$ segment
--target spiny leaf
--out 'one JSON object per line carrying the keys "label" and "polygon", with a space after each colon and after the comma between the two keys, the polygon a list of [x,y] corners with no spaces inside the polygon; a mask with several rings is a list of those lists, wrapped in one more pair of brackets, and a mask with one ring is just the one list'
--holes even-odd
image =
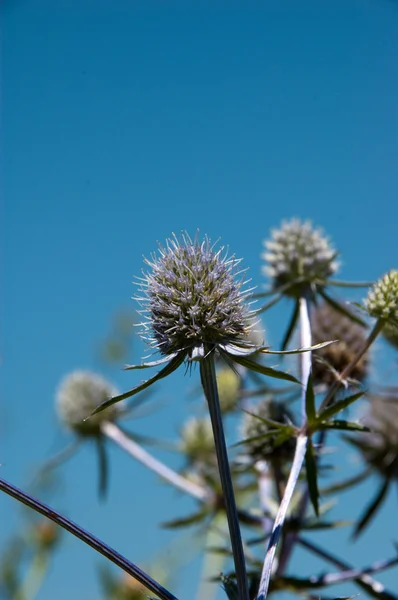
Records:
{"label": "spiny leaf", "polygon": [[387,493],[389,488],[390,480],[386,478],[380,487],[377,493],[372,501],[366,508],[362,516],[356,526],[353,534],[353,538],[356,539],[369,523],[372,518],[375,514],[378,509],[381,505]]}
{"label": "spiny leaf", "polygon": [[284,337],[282,341],[282,350],[286,349],[289,343],[295,329],[298,320],[300,309],[299,301],[298,298],[295,302],[295,307],[286,332]]}
{"label": "spiny leaf", "polygon": [[260,308],[256,310],[255,309],[255,314],[258,315],[263,313],[276,304],[282,298],[282,294],[278,294],[278,295]]}
{"label": "spiny leaf", "polygon": [[321,422],[326,421],[339,412],[343,410],[353,403],[357,400],[364,395],[365,391],[362,391],[335,402],[330,406],[323,410],[318,416],[317,421]]}
{"label": "spiny leaf", "polygon": [[179,353],[178,355],[171,359],[171,361],[160,371],[150,379],[135,387],[123,394],[114,397],[100,404],[87,418],[118,402],[130,397],[144,390],[157,381],[169,375],[177,369],[184,361],[187,355],[183,353]]}
{"label": "spiny leaf", "polygon": [[320,289],[319,292],[326,302],[334,309],[341,314],[345,316],[351,320],[351,321],[355,322],[363,327],[367,328],[368,326],[365,321],[364,321],[354,313],[347,308],[342,304],[335,299],[328,295],[324,289]]}
{"label": "spiny leaf", "polygon": [[296,383],[300,383],[295,377],[287,373],[268,367],[259,364],[247,357],[237,356],[226,353],[222,351],[223,356],[225,354],[234,361],[244,367],[255,372],[257,372],[267,376]]}
{"label": "spiny leaf", "polygon": [[315,427],[315,430],[335,429],[337,430],[354,431],[369,432],[370,430],[369,428],[358,423],[346,421],[347,420],[331,420],[333,421],[318,422]]}
{"label": "spiny leaf", "polygon": [[313,445],[311,439],[308,439],[306,453],[305,457],[306,471],[309,495],[316,515],[319,516],[319,494],[317,480],[317,470],[314,451]]}
{"label": "spiny leaf", "polygon": [[315,422],[316,418],[315,393],[314,395],[312,380],[312,372],[310,371],[308,378],[306,391],[305,402],[307,420],[309,425]]}
{"label": "spiny leaf", "polygon": [[205,509],[200,511],[186,517],[181,518],[168,521],[161,524],[162,528],[173,529],[187,527],[198,523],[204,519],[209,513]]}

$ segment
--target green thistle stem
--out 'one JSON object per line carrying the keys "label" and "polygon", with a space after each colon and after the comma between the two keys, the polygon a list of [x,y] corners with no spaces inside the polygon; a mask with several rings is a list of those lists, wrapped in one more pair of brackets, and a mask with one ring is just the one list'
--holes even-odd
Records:
{"label": "green thistle stem", "polygon": [[231,475],[225,439],[217,385],[214,361],[214,350],[213,346],[206,344],[204,350],[204,357],[200,362],[200,372],[202,385],[208,404],[213,431],[219,471],[224,498],[225,507],[230,535],[239,595],[240,600],[250,600],[249,595],[243,547],[236,504]]}
{"label": "green thistle stem", "polygon": [[54,522],[88,545],[99,553],[118,566],[154,593],[162,600],[177,600],[176,597],[134,564],[129,561],[123,556],[99,539],[53,509],[2,479],[0,479],[0,490],[25,505]]}
{"label": "green thistle stem", "polygon": [[160,461],[155,458],[137,443],[126,435],[115,423],[104,421],[100,426],[103,434],[131,456],[174,486],[197,499],[203,502],[208,501],[211,496],[210,491],[190,481],[176,472]]}
{"label": "green thistle stem", "polygon": [[332,400],[342,381],[344,381],[351,373],[354,368],[362,357],[367,351],[384,327],[385,321],[382,319],[378,319],[375,325],[362,347],[340,374],[340,379],[335,381],[330,388],[319,409],[319,414],[329,405]]}
{"label": "green thistle stem", "polygon": [[16,592],[14,600],[34,600],[40,590],[49,566],[48,556],[48,552],[39,551],[33,558],[31,565],[21,586]]}

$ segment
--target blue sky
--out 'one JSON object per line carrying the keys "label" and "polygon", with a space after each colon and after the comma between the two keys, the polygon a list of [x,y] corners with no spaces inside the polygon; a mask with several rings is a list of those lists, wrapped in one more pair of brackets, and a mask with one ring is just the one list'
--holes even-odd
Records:
{"label": "blue sky", "polygon": [[[260,256],[262,241],[284,217],[310,218],[324,228],[342,254],[341,278],[373,280],[397,264],[398,77],[398,3],[386,0],[222,2],[142,2],[11,0],[2,3],[3,64],[2,69],[3,156],[2,177],[3,300],[2,337],[2,476],[23,486],[36,466],[66,441],[54,417],[53,398],[59,379],[74,368],[102,368],[96,357],[97,342],[103,338],[115,313],[132,307],[133,276],[141,274],[142,256],[156,250],[156,242],[184,229],[218,238],[245,261],[255,285],[263,285]],[[112,481],[107,505],[97,500],[95,455],[87,447],[63,469],[64,488],[53,500],[57,507],[141,564],[170,539],[169,533],[158,532],[157,523],[191,508],[191,503],[175,494],[116,450],[112,450]],[[39,598],[57,597],[98,598],[92,566],[100,561],[77,541],[67,538]],[[187,381],[180,372],[159,393],[163,410],[134,425],[141,432],[171,438],[191,409],[182,392],[195,381]],[[359,566],[391,553],[387,516],[347,554]],[[287,314],[285,305],[263,320],[269,340],[277,346]],[[188,598],[199,567],[189,567],[174,584],[173,591]],[[1,539],[14,529],[19,512],[10,499],[0,498],[1,511],[8,516]],[[109,368],[104,371],[123,391],[137,382],[135,375]],[[143,348],[137,341],[131,361],[138,360]]]}

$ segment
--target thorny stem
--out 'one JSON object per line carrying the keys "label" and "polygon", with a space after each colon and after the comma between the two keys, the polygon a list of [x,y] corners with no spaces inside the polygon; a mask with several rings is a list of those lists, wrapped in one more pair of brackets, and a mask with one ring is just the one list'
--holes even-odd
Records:
{"label": "thorny stem", "polygon": [[287,511],[299,476],[306,452],[307,441],[308,439],[306,435],[299,435],[297,439],[295,454],[283,498],[278,511],[271,534],[267,551],[264,562],[257,598],[257,600],[265,600],[267,594],[272,571],[272,566],[278,542],[280,538]]}
{"label": "thorny stem", "polygon": [[126,435],[115,423],[106,421],[101,424],[101,430],[103,434],[131,456],[174,486],[197,499],[204,502],[211,498],[211,491],[204,488],[190,481],[176,472],[160,461],[155,458],[137,443]]}
{"label": "thorny stem", "polygon": [[[351,577],[359,587],[369,593],[371,596],[380,600],[397,600],[397,596],[395,596],[386,590],[385,586],[378,581],[372,578],[369,574],[370,570],[372,572],[383,570],[397,563],[397,558],[377,563],[371,568],[366,570],[369,572],[359,571],[357,577]],[[306,539],[298,536],[297,540],[299,544],[331,563],[352,574],[356,572],[350,565],[334,555]]]}
{"label": "thorny stem", "polygon": [[323,401],[319,409],[319,414],[329,405],[342,382],[349,376],[354,368],[375,340],[383,328],[385,321],[379,318],[374,327],[362,346],[350,362],[343,370],[340,375],[340,378],[333,383]]}
{"label": "thorny stem", "polygon": [[[258,600],[264,600],[267,596],[269,584],[272,573],[272,566],[278,542],[282,532],[283,526],[286,516],[302,466],[305,456],[308,438],[305,434],[301,434],[297,439],[295,454],[285,491],[275,521],[264,562],[257,599]],[[300,346],[306,348],[311,347],[312,343],[312,339],[309,312],[309,289],[303,288],[302,293],[299,299],[300,323]],[[311,371],[312,363],[312,351],[300,353],[301,375],[302,386],[301,393],[301,399],[302,421],[304,428],[306,421],[306,386]],[[290,555],[294,541],[294,537],[288,535],[282,558],[283,564],[286,564]]]}
{"label": "thorny stem", "polygon": [[91,547],[99,553],[118,566],[154,593],[158,595],[161,600],[177,600],[177,598],[133,563],[129,561],[123,556],[99,539],[59,513],[47,505],[34,498],[2,479],[0,479],[0,490],[54,522]]}
{"label": "thorny stem", "polygon": [[249,595],[244,553],[231,475],[226,445],[221,412],[215,371],[213,347],[205,344],[205,356],[200,362],[200,372],[203,389],[207,400],[212,426],[214,438],[219,471],[223,493],[226,513],[230,535],[239,595],[239,600],[249,600]]}

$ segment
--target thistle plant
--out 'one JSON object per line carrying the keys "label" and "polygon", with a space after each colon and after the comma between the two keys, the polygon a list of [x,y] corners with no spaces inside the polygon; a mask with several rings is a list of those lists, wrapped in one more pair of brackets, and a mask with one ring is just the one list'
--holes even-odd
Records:
{"label": "thistle plant", "polygon": [[[385,335],[398,326],[398,272],[393,270],[375,283],[360,308],[365,315],[329,294],[329,287],[356,285],[336,280],[338,254],[321,230],[295,218],[282,224],[265,243],[263,272],[270,278],[269,291],[255,295],[240,261],[206,237],[173,236],[148,259],[141,278],[137,279],[141,337],[155,356],[142,364],[126,366],[127,371],[158,367],[158,373],[121,395],[106,379],[96,373],[77,371],[65,377],[56,391],[56,408],[62,424],[72,433],[79,444],[93,441],[98,449],[102,487],[106,479],[106,444],[112,443],[168,483],[195,499],[195,513],[168,521],[165,525],[172,528],[198,527],[205,531],[207,543],[204,571],[205,586],[199,588],[198,600],[211,599],[211,584],[207,580],[215,575],[230,600],[262,600],[285,589],[310,600],[316,590],[341,582],[351,581],[368,596],[382,600],[398,600],[374,577],[377,572],[398,564],[397,557],[358,570],[307,538],[311,529],[332,529],[339,523],[328,520],[318,481],[323,472],[326,435],[351,432],[349,439],[360,453],[367,467],[383,480],[379,492],[353,529],[356,536],[376,513],[397,473],[396,403],[368,393],[369,405],[360,422],[340,418],[340,413],[364,397],[363,381],[369,382],[369,348],[380,333]],[[184,365],[191,375],[197,366],[209,416],[191,417],[183,424],[176,446],[182,458],[180,470],[174,470],[143,447],[149,440],[126,429],[123,423],[146,398],[143,392]],[[118,577],[106,591],[110,598],[138,598],[150,591],[162,600],[177,600],[173,594],[141,569],[81,527],[23,491],[0,479],[0,489],[75,535],[124,570],[133,579]],[[259,314],[275,305],[284,296],[294,305],[279,351],[271,351],[257,334]],[[318,575],[289,576],[287,570],[293,549],[303,547],[332,566],[332,570]],[[298,354],[299,362],[286,371],[273,368],[265,361],[269,355]],[[53,528],[38,530],[37,544],[47,551],[55,545]],[[236,432],[237,420],[241,422],[237,443],[227,450],[225,430]],[[264,376],[289,383],[289,388],[264,383]],[[299,330],[299,349],[288,350],[297,326]],[[270,294],[273,299],[258,309],[253,301]],[[230,572],[216,573],[224,568],[232,557],[234,567]],[[334,489],[350,487],[346,482],[339,482]],[[377,320],[367,333],[368,319]],[[256,405],[249,397],[261,399]],[[242,540],[242,525],[246,538]]]}

